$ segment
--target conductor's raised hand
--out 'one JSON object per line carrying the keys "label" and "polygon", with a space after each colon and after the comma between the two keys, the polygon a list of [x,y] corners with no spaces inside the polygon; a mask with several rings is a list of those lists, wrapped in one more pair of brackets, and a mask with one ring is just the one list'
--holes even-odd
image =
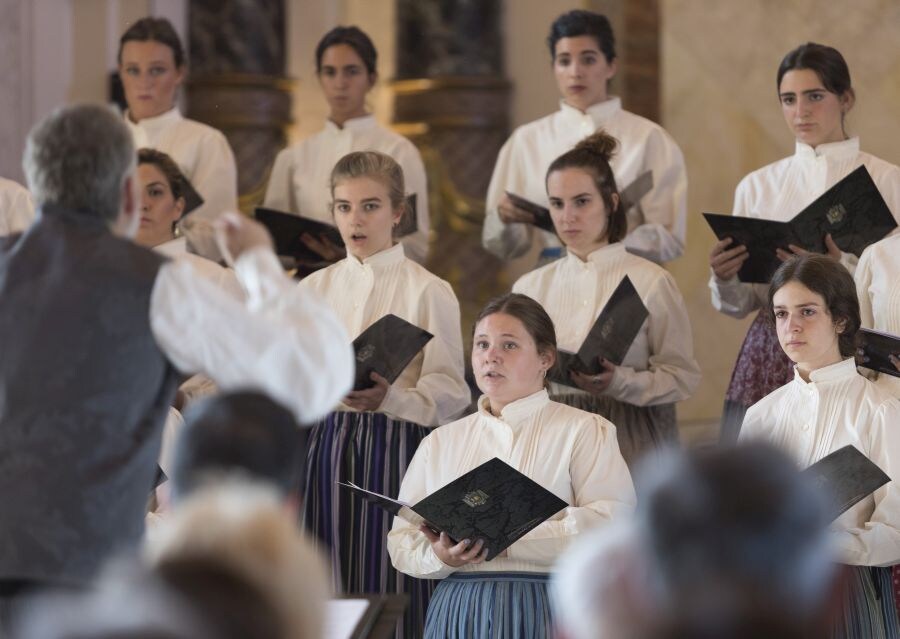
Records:
{"label": "conductor's raised hand", "polygon": [[268,231],[263,225],[249,217],[236,212],[229,211],[222,214],[216,221],[214,227],[216,238],[220,248],[225,248],[226,262],[230,258],[235,261],[243,254],[258,247],[265,247],[273,251],[273,241]]}
{"label": "conductor's raised hand", "polygon": [[744,262],[749,258],[749,253],[744,245],[739,245],[731,247],[733,243],[733,238],[725,238],[714,245],[709,258],[710,265],[716,277],[722,280],[729,280],[736,276]]}
{"label": "conductor's raised hand", "polygon": [[535,219],[533,214],[516,206],[508,196],[505,194],[498,204],[498,214],[501,220],[505,223],[527,223],[534,224]]}
{"label": "conductor's raised hand", "polygon": [[479,564],[485,561],[489,550],[484,547],[484,540],[479,539],[473,543],[467,539],[456,543],[445,533],[437,534],[424,524],[418,529],[426,536],[433,550],[440,560],[448,566],[456,568],[469,564]]}

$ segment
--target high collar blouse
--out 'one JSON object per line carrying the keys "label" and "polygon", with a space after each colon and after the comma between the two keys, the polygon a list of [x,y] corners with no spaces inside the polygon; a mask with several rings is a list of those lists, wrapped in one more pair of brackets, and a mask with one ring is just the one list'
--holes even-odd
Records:
{"label": "high collar blouse", "polygon": [[[348,333],[354,338],[383,316],[393,314],[429,332],[434,336],[404,370],[391,387],[378,411],[395,418],[427,426],[437,426],[458,416],[469,404],[471,397],[464,376],[460,310],[455,294],[449,284],[405,257],[403,245],[399,243],[362,261],[351,255],[335,264],[312,274],[301,281],[299,286],[315,291],[330,305],[341,319]],[[347,411],[354,410],[342,403],[336,410]]]}
{"label": "high collar blouse", "polygon": [[466,572],[518,571],[549,572],[558,557],[578,535],[630,515],[636,502],[631,477],[617,445],[615,427],[602,417],[550,400],[546,391],[542,390],[505,406],[497,417],[491,414],[487,396],[480,398],[477,412],[433,431],[419,446],[402,482],[398,499],[412,505],[467,472],[496,456],[571,505],[532,530],[508,548],[507,557],[499,557],[489,562],[454,569],[442,563],[418,528],[396,516],[388,536],[388,550],[394,566],[402,572],[419,578],[443,578],[455,571]]}
{"label": "high collar blouse", "polygon": [[401,239],[410,258],[422,264],[427,254],[429,225],[428,196],[425,169],[417,148],[406,138],[380,125],[372,114],[346,121],[341,128],[328,119],[322,131],[280,152],[275,160],[265,198],[264,206],[333,224],[330,206],[332,198],[329,185],[331,172],[338,160],[350,152],[373,150],[391,156],[403,169],[406,194],[416,194],[417,231]]}
{"label": "high collar blouse", "polygon": [[[748,408],[740,435],[740,440],[766,440],[789,454],[804,468],[846,445],[852,445],[869,458],[891,477],[900,477],[900,402],[858,373],[852,357],[811,372],[806,382],[795,368],[795,379]],[[833,525],[838,532],[836,540],[844,562],[853,565],[889,565],[900,563],[900,488],[896,481],[891,481],[840,516]]]}
{"label": "high collar blouse", "polygon": [[629,250],[657,262],[673,260],[683,253],[686,231],[687,179],[683,155],[671,136],[658,124],[624,110],[618,97],[590,106],[585,113],[561,101],[559,111],[517,128],[501,149],[494,170],[487,195],[483,239],[485,248],[505,260],[525,255],[535,240],[543,246],[558,247],[560,243],[556,235],[525,224],[506,224],[498,217],[497,206],[508,191],[549,208],[545,182],[547,169],[555,159],[598,130],[605,130],[620,143],[610,163],[620,190],[625,188],[646,171],[653,171],[653,188],[628,213],[628,234],[624,241]]}
{"label": "high collar blouse", "polygon": [[[691,327],[683,299],[672,276],[660,266],[628,252],[622,243],[616,243],[594,250],[585,261],[571,253],[560,259],[525,275],[514,284],[513,291],[527,295],[542,305],[553,320],[559,348],[572,352],[578,351],[594,323],[626,273],[650,313],[620,366],[616,367],[614,376],[605,394],[617,400],[641,406],[679,401],[689,397],[699,383],[700,369],[694,358]],[[553,383],[553,394],[585,392],[576,388]]]}
{"label": "high collar blouse", "polygon": [[[900,234],[896,233],[870,246],[863,252],[855,273],[862,322],[862,326],[895,335],[900,335],[900,270]],[[878,373],[874,375],[875,382],[896,397],[900,398],[900,378],[884,374]]]}
{"label": "high collar blouse", "polygon": [[207,258],[218,259],[218,251],[213,241],[210,223],[226,210],[236,211],[238,207],[237,169],[234,155],[223,133],[208,125],[184,117],[176,107],[160,115],[133,122],[126,111],[124,119],[131,133],[136,148],[153,148],[168,154],[176,163],[205,202],[183,219],[182,228],[186,230],[196,223],[196,229],[189,232],[190,238],[197,251]]}
{"label": "high collar blouse", "polygon": [[[860,150],[858,136],[842,141],[812,147],[797,141],[794,155],[788,157],[750,173],[741,180],[735,192],[733,215],[787,222],[831,187],[861,165],[865,165],[878,189],[896,218],[900,221],[900,168]],[[768,287],[764,284],[749,284],[738,281],[737,276],[725,282],[712,274],[709,282],[712,304],[720,312],[740,318],[764,306]],[[853,274],[858,259],[851,254],[843,254],[841,261]]]}

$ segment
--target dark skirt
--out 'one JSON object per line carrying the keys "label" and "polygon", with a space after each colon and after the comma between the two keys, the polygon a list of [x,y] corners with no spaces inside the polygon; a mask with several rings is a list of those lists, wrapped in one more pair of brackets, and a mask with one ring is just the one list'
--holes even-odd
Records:
{"label": "dark skirt", "polygon": [[761,311],[751,325],[740,349],[727,392],[722,416],[720,436],[722,443],[732,443],[736,441],[747,409],[767,395],[789,382],[793,379],[793,364],[782,349],[774,327],[765,317],[765,311]]}
{"label": "dark skirt", "polygon": [[633,469],[633,462],[647,452],[678,445],[679,441],[675,408],[674,404],[663,404],[651,406],[636,406],[607,397],[580,393],[567,393],[553,396],[554,400],[582,410],[600,415],[615,425],[619,447],[629,469]]}
{"label": "dark skirt", "polygon": [[848,570],[849,582],[842,604],[841,613],[832,634],[832,639],[897,639],[900,635],[900,626],[893,596],[891,568],[853,566]]}
{"label": "dark skirt", "polygon": [[419,444],[431,430],[414,423],[394,420],[380,413],[362,412],[334,412],[313,426],[310,434],[304,508],[304,525],[324,546],[330,561],[335,589],[345,593],[408,593],[410,604],[398,628],[397,637],[421,637],[429,599],[436,583],[410,577],[394,570],[387,552],[386,539],[393,518],[385,511],[358,498],[339,486],[337,482],[352,482],[366,489],[393,497],[398,495],[401,481]]}
{"label": "dark skirt", "polygon": [[544,639],[552,636],[552,618],[548,590],[548,574],[521,572],[468,572],[454,574],[442,580],[435,590],[428,610],[424,635],[425,639]]}

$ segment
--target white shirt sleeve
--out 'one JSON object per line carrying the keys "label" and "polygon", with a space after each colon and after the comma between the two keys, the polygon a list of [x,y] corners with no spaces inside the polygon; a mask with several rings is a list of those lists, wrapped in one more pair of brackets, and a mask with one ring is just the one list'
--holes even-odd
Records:
{"label": "white shirt sleeve", "polygon": [[577,536],[587,531],[629,514],[635,506],[636,499],[631,477],[617,442],[615,426],[600,417],[595,417],[596,427],[583,429],[569,462],[569,470],[575,502],[566,509],[564,517],[543,522],[508,548],[509,559],[527,560],[551,566]]}
{"label": "white shirt sleeve", "polygon": [[525,183],[528,178],[516,161],[515,154],[520,151],[515,132],[501,149],[491,179],[486,200],[486,210],[482,235],[482,242],[485,249],[502,259],[509,260],[525,254],[531,246],[534,228],[531,224],[519,223],[507,224],[500,219],[497,207],[507,190],[520,195],[525,191]]}
{"label": "white shirt sleeve", "polygon": [[218,131],[212,131],[203,137],[202,145],[203,149],[191,179],[191,183],[204,200],[204,204],[189,214],[213,222],[225,211],[237,210],[238,206],[237,175],[236,162],[232,151],[224,135]]}
{"label": "white shirt sleeve", "polygon": [[872,284],[872,250],[866,249],[860,258],[854,276],[857,289],[860,310],[861,322],[862,326],[868,328],[874,328],[874,313],[872,299],[870,293],[870,288]]}
{"label": "white shirt sleeve", "polygon": [[683,155],[674,140],[664,131],[660,129],[655,131],[648,137],[645,150],[645,166],[641,171],[652,170],[654,183],[652,190],[641,199],[640,206],[645,222],[633,229],[622,242],[629,251],[658,263],[673,260],[684,253],[687,218],[687,176]]}
{"label": "white shirt sleeve", "polygon": [[0,236],[20,232],[28,228],[33,221],[35,216],[34,206],[28,190],[13,182],[0,180],[0,191],[6,191],[7,193],[0,192]]}
{"label": "white shirt sleeve", "polygon": [[647,298],[648,311],[648,341],[650,353],[647,370],[638,370],[625,366],[617,366],[606,394],[617,400],[640,406],[668,403],[684,400],[691,395],[699,383],[701,376],[700,369],[693,355],[693,343],[690,321],[681,295],[671,275],[665,273],[655,283]]}
{"label": "white shirt sleeve", "polygon": [[327,413],[350,389],[354,363],[350,341],[339,319],[315,294],[296,286],[286,277],[272,251],[260,248],[241,255],[234,268],[247,294],[247,302],[242,304],[196,273],[195,269],[186,261],[174,261],[161,266],[152,294],[150,310],[151,328],[160,347],[175,367],[184,373],[203,373],[224,390],[246,387],[260,389],[291,409],[302,423],[308,423]]}
{"label": "white shirt sleeve", "polygon": [[300,213],[294,199],[292,187],[292,179],[293,165],[291,148],[281,150],[277,155],[270,176],[265,196],[264,207],[286,212]]}
{"label": "white shirt sleeve", "polygon": [[398,148],[394,157],[403,170],[406,194],[416,194],[416,211],[417,231],[400,239],[409,258],[420,264],[424,264],[429,250],[428,242],[430,225],[427,179],[424,164],[418,151],[412,143],[402,145]]}

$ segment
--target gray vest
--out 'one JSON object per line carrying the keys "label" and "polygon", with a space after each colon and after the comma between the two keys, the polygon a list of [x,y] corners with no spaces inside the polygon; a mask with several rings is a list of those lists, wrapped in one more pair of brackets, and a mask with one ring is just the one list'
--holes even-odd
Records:
{"label": "gray vest", "polygon": [[0,239],[0,579],[24,579],[81,583],[91,578],[108,555],[138,544],[142,535],[146,502],[153,485],[163,423],[177,385],[177,375],[154,340],[149,323],[150,296],[163,257],[112,235],[100,220],[46,205],[31,228],[23,234]]}

